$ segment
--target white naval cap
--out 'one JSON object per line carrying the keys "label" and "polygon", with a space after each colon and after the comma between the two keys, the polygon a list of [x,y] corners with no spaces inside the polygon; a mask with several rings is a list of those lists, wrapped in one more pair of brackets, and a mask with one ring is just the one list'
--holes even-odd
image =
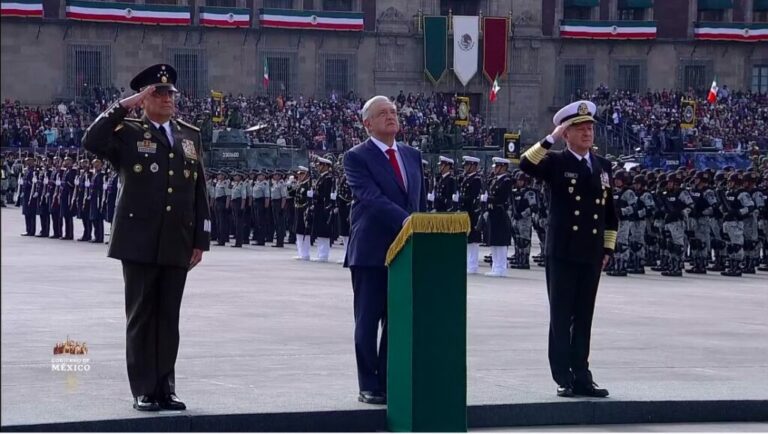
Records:
{"label": "white naval cap", "polygon": [[553,120],[554,125],[557,126],[561,125],[567,122],[571,125],[586,122],[595,122],[594,116],[596,112],[596,106],[593,102],[585,100],[581,100],[569,104],[562,108],[554,115]]}
{"label": "white naval cap", "polygon": [[480,163],[480,159],[476,157],[468,156],[463,156],[462,159],[464,162],[473,163]]}
{"label": "white naval cap", "polygon": [[439,158],[440,163],[447,163],[452,165],[454,164],[454,160],[447,157],[441,156]]}
{"label": "white naval cap", "polygon": [[297,168],[297,172],[308,172],[308,168],[304,166],[298,166]]}
{"label": "white naval cap", "polygon": [[429,162],[427,160],[423,159],[421,161],[423,165],[429,165]]}
{"label": "white naval cap", "polygon": [[509,165],[511,161],[505,158],[497,157],[493,157],[492,161],[496,164],[502,164]]}
{"label": "white naval cap", "polygon": [[317,162],[324,164],[332,165],[333,164],[330,160],[320,157],[318,157],[317,160]]}

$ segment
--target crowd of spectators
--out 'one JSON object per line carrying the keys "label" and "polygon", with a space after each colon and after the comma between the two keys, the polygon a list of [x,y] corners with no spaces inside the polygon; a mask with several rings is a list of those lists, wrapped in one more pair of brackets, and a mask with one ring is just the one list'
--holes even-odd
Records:
{"label": "crowd of spectators", "polygon": [[[656,152],[690,150],[746,151],[756,145],[762,150],[768,150],[768,95],[750,92],[730,91],[726,85],[720,89],[715,103],[708,102],[706,96],[689,89],[685,92],[665,89],[653,92],[639,93],[617,90],[611,91],[602,84],[595,92],[582,95],[593,100],[598,106],[598,115],[615,134],[626,133],[635,136],[647,151]],[[683,99],[696,102],[696,120],[693,128],[681,128],[681,103]]]}

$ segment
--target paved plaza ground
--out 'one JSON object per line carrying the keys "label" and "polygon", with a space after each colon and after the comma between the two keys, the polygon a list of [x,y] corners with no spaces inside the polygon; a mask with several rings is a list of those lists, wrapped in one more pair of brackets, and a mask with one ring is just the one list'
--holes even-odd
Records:
{"label": "paved plaza ground", "polygon": [[[512,270],[508,279],[468,276],[468,399],[471,425],[601,423],[598,414],[645,403],[658,403],[661,414],[668,402],[689,403],[710,402],[707,412],[693,421],[734,419],[733,412],[718,419],[719,402],[741,401],[768,407],[768,272],[731,279],[714,274],[670,279],[655,273],[624,278],[603,277],[597,301],[590,363],[597,382],[611,391],[610,399],[598,403],[584,399],[564,401],[556,397],[547,362],[547,303],[543,268],[526,271]],[[233,414],[351,414],[335,412],[370,410],[359,414],[382,419],[380,408],[358,404],[353,341],[352,290],[348,271],[334,263],[295,262],[293,245],[284,249],[250,246],[243,249],[216,246],[189,275],[181,311],[181,343],[177,366],[177,392],[190,409],[182,414],[163,413],[162,418]],[[19,208],[2,208],[2,426],[119,419],[158,418],[132,410],[125,363],[125,320],[123,285],[120,262],[106,257],[106,245],[22,237],[23,220]],[[53,346],[67,338],[88,343],[89,372],[52,371]],[[481,418],[496,405],[519,405],[520,410],[551,407],[569,412],[568,417],[536,413],[534,418],[493,420]],[[332,258],[341,256],[341,248],[333,247]],[[82,229],[76,220],[76,234]]]}

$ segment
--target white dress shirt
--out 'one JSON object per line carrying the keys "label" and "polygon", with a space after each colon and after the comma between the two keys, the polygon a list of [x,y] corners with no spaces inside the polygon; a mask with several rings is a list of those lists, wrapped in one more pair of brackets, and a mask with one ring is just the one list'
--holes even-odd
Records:
{"label": "white dress shirt", "polygon": [[583,159],[587,159],[587,164],[591,172],[592,172],[592,165],[589,151],[585,156],[582,156],[571,150],[569,146],[568,150],[576,157],[579,162]]}
{"label": "white dress shirt", "polygon": [[150,120],[151,123],[157,128],[163,128],[165,132],[166,136],[170,142],[171,147],[175,146],[174,139],[171,129],[170,122],[169,120],[165,123],[161,125],[155,122]]}
{"label": "white dress shirt", "polygon": [[[392,149],[394,149],[396,158],[403,180],[404,185],[406,192],[408,189],[408,182],[406,173],[402,158],[401,156],[396,142],[395,141],[391,148]],[[385,157],[389,160],[389,156],[387,155],[387,151],[390,147],[385,144],[377,139],[371,136],[370,138],[373,143],[384,153]]]}

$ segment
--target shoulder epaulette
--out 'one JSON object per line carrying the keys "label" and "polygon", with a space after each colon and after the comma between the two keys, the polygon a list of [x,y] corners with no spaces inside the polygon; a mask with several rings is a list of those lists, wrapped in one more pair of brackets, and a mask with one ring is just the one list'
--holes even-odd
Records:
{"label": "shoulder epaulette", "polygon": [[141,119],[133,118],[129,118],[125,117],[123,121],[126,121],[140,123],[143,121]]}
{"label": "shoulder epaulette", "polygon": [[199,128],[184,121],[180,119],[176,119],[176,122],[189,128],[199,132],[200,130]]}

